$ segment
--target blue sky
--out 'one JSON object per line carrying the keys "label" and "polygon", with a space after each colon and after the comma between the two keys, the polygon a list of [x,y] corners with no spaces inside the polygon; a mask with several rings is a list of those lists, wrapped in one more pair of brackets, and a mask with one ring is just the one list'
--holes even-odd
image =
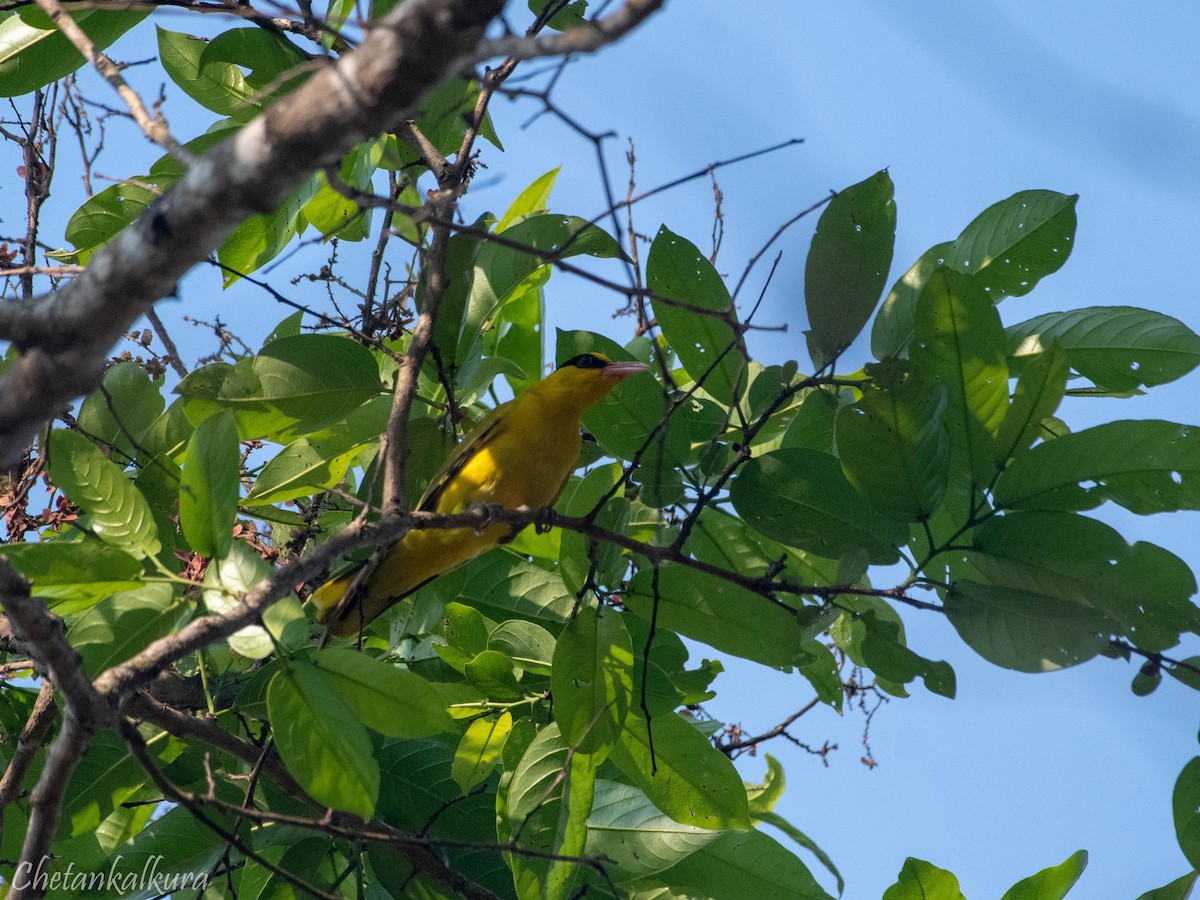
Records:
{"label": "blue sky", "polygon": [[[556,96],[571,114],[597,131],[616,129],[608,157],[623,196],[625,136],[636,141],[638,186],[646,189],[712,162],[798,136],[805,145],[718,172],[727,223],[718,267],[736,281],[747,261],[782,222],[820,197],[887,167],[895,183],[898,218],[894,279],[933,243],[953,238],[983,208],[1019,190],[1042,187],[1080,195],[1076,246],[1066,266],[1027,297],[1005,300],[1000,313],[1008,325],[1047,311],[1094,305],[1144,305],[1171,314],[1200,331],[1193,274],[1200,208],[1200,62],[1195,52],[1200,8],[1183,3],[1124,5],[854,2],[736,4],[694,0],[670,4],[664,14],[624,44],[570,70]],[[828,765],[781,741],[763,747],[784,761],[790,784],[780,811],[827,849],[848,879],[847,898],[880,897],[908,856],[920,856],[957,873],[967,898],[999,897],[1013,882],[1086,847],[1091,862],[1073,896],[1129,899],[1189,871],[1173,833],[1169,795],[1180,769],[1197,751],[1196,695],[1171,680],[1147,700],[1130,694],[1133,666],[1103,659],[1063,672],[1035,677],[998,669],[975,656],[940,617],[904,611],[910,643],[926,656],[950,660],[958,674],[959,698],[949,702],[914,686],[912,699],[892,701],[875,716],[870,733],[878,768],[861,765],[863,715],[816,712],[793,729],[809,745],[838,742]],[[497,116],[508,151],[469,199],[505,196],[540,172],[564,163],[553,205],[561,211],[601,210],[590,147],[543,120],[525,132],[512,130],[526,115],[499,105]],[[787,334],[753,333],[750,348],[763,363],[804,357],[803,265],[815,220],[790,230],[778,246],[785,254],[758,316],[759,324],[789,324]],[[803,705],[810,695],[803,681],[728,661],[713,714],[759,732]],[[1077,402],[1067,413],[1076,428],[1120,417],[1200,421],[1194,378],[1134,400]],[[661,222],[707,249],[712,221],[711,187],[703,179],[637,207],[638,230],[651,236]],[[1129,539],[1158,542],[1200,569],[1195,512],[1147,519],[1107,509],[1100,513]],[[605,311],[584,319],[589,289],[560,275],[547,288],[551,314],[559,325],[624,333]],[[850,351],[852,365],[869,358],[865,339]],[[765,766],[751,759],[742,766],[748,778],[760,777]],[[756,296],[763,280],[752,277],[744,300]]]}
{"label": "blue sky", "polygon": [[[1007,299],[1000,311],[1007,324],[1050,310],[1102,304],[1145,305],[1173,315],[1200,331],[1194,275],[1200,195],[1200,7],[1176,0],[1138,6],[1049,2],[833,2],[678,0],[625,43],[569,67],[554,98],[588,128],[619,133],[605,144],[618,196],[624,195],[626,136],[636,142],[638,187],[650,188],[716,161],[799,136],[806,143],[717,173],[725,198],[725,239],[717,267],[734,278],[781,223],[826,194],[887,167],[896,186],[898,225],[893,279],[930,245],[953,237],[983,208],[1023,188],[1048,188],[1081,195],[1076,246],[1066,266],[1025,298]],[[793,729],[808,744],[839,743],[828,765],[781,741],[763,747],[783,760],[790,783],[780,811],[828,851],[848,878],[847,898],[879,897],[911,854],[955,871],[968,898],[999,897],[1012,882],[1085,847],[1092,861],[1073,897],[1128,899],[1188,871],[1174,840],[1170,790],[1183,764],[1196,753],[1197,696],[1170,680],[1148,700],[1130,694],[1133,666],[1106,660],[1040,677],[990,667],[965,647],[943,619],[904,611],[910,643],[925,656],[950,660],[958,674],[959,698],[951,702],[914,687],[912,699],[891,701],[874,719],[870,737],[878,768],[861,765],[863,716],[814,712]],[[507,153],[484,147],[483,170],[464,205],[465,218],[503,209],[535,176],[562,164],[554,210],[589,216],[604,209],[592,148],[546,115],[524,130],[531,106],[498,102],[493,110]],[[790,230],[778,246],[785,254],[758,316],[759,324],[788,324],[787,333],[752,332],[750,351],[766,364],[796,358],[805,369],[803,265],[815,218]],[[713,714],[759,732],[805,704],[811,695],[804,681],[728,661]],[[184,281],[180,303],[161,306],[168,319],[222,315],[253,345],[287,311],[268,307],[262,294],[241,288],[221,293],[214,273],[202,270]],[[1195,376],[1136,400],[1077,402],[1067,415],[1076,427],[1121,417],[1200,422]],[[707,248],[712,224],[712,187],[700,179],[636,207],[637,228],[651,236],[662,223]],[[559,273],[546,288],[551,326],[587,328],[625,339],[630,323],[610,317],[614,299]],[[1197,513],[1145,518],[1104,510],[1128,539],[1160,543],[1200,569]],[[211,119],[169,84],[166,112],[180,137],[195,137]],[[0,194],[6,228],[21,220],[19,191]],[[159,72],[145,66],[129,70],[148,96],[157,95]],[[149,160],[158,156],[127,132],[111,145]],[[148,46],[125,40],[112,51],[123,59],[144,58]],[[64,146],[56,195],[75,190]],[[193,331],[183,346],[190,361],[211,347]],[[170,13],[155,17],[166,28],[192,29],[194,20]],[[99,170],[114,175],[134,174],[114,155]],[[763,764],[748,758],[742,769],[752,781],[762,776]],[[758,296],[766,265],[748,282],[746,298]],[[865,339],[849,351],[855,366],[869,357]],[[45,240],[60,243],[62,223],[47,222]],[[293,297],[317,304],[317,291],[300,286]],[[271,280],[281,287],[295,266],[288,262]],[[512,20],[523,20],[524,3],[513,2]],[[316,269],[310,256],[294,268]]]}

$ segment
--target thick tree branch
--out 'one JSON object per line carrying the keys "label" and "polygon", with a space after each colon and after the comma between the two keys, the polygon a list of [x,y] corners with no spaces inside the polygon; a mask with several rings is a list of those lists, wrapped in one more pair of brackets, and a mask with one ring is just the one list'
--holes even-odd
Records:
{"label": "thick tree branch", "polygon": [[12,341],[24,351],[0,380],[0,466],[14,464],[45,422],[69,400],[99,383],[107,351],[154,302],[173,293],[179,278],[194,264],[205,259],[240,222],[254,214],[272,211],[296,186],[318,169],[335,164],[356,144],[413,116],[422,96],[476,55],[485,28],[503,7],[503,0],[409,0],[374,26],[359,49],[316,73],[308,82],[199,159],[186,175],[139,219],[93,256],[83,275],[60,290],[27,303],[0,303],[0,338]]}

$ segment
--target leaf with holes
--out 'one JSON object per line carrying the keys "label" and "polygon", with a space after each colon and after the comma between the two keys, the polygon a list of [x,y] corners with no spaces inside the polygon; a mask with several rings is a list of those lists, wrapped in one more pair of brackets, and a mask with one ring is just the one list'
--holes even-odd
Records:
{"label": "leaf with holes", "polygon": [[1093,608],[1042,593],[962,581],[953,584],[945,599],[944,607],[947,617],[964,641],[983,657],[996,665],[1022,672],[1053,671],[1086,662],[1106,647],[1116,626],[1109,616]]}
{"label": "leaf with holes", "polygon": [[1010,509],[1035,509],[1086,510],[1110,499],[1135,513],[1142,514],[1200,508],[1200,428],[1158,420],[1119,420],[1055,438],[1018,457],[998,479],[993,496],[997,506]]}
{"label": "leaf with holes", "polygon": [[822,369],[850,345],[868,321],[878,302],[890,268],[895,238],[896,212],[893,184],[887,171],[883,170],[863,181],[837,193],[822,212],[807,256],[804,291],[810,330],[805,332],[815,369]]}
{"label": "leaf with holes", "polygon": [[718,402],[726,406],[740,398],[747,385],[747,359],[745,347],[737,327],[737,315],[724,282],[712,264],[693,244],[665,227],[661,227],[651,246],[646,265],[647,286],[654,295],[652,305],[659,327],[690,376],[697,381],[703,380],[703,388]]}
{"label": "leaf with holes", "polygon": [[1010,355],[1018,366],[1056,340],[1064,349],[1073,369],[1107,391],[1120,392],[1163,384],[1181,378],[1200,364],[1200,336],[1175,318],[1150,310],[1122,306],[1094,307],[1042,315],[1006,329]]}

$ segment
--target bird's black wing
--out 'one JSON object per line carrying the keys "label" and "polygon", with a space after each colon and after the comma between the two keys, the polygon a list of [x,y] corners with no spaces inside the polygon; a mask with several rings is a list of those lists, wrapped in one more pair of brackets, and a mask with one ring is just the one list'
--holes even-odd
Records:
{"label": "bird's black wing", "polygon": [[505,430],[502,417],[497,415],[499,407],[480,422],[478,426],[454,449],[430,483],[417,507],[417,511],[437,512],[437,505],[446,488],[479,451],[485,448]]}

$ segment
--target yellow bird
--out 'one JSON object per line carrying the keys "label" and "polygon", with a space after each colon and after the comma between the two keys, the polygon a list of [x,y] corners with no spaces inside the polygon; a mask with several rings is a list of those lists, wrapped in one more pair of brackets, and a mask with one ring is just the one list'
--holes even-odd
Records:
{"label": "yellow bird", "polygon": [[[649,370],[646,364],[634,362],[614,362],[599,353],[584,353],[569,360],[546,378],[487,414],[452,452],[433,479],[416,509],[443,514],[458,514],[477,504],[495,504],[508,508],[540,508],[552,505],[559,497],[577,463],[581,447],[581,416],[626,377]],[[460,566],[514,535],[512,526],[498,522],[479,531],[473,528],[412,530],[390,548],[376,569],[356,591],[358,596],[343,605],[341,601],[357,576],[354,571],[324,583],[311,597],[317,607],[317,618],[335,637],[351,637],[393,605],[429,581]]]}

